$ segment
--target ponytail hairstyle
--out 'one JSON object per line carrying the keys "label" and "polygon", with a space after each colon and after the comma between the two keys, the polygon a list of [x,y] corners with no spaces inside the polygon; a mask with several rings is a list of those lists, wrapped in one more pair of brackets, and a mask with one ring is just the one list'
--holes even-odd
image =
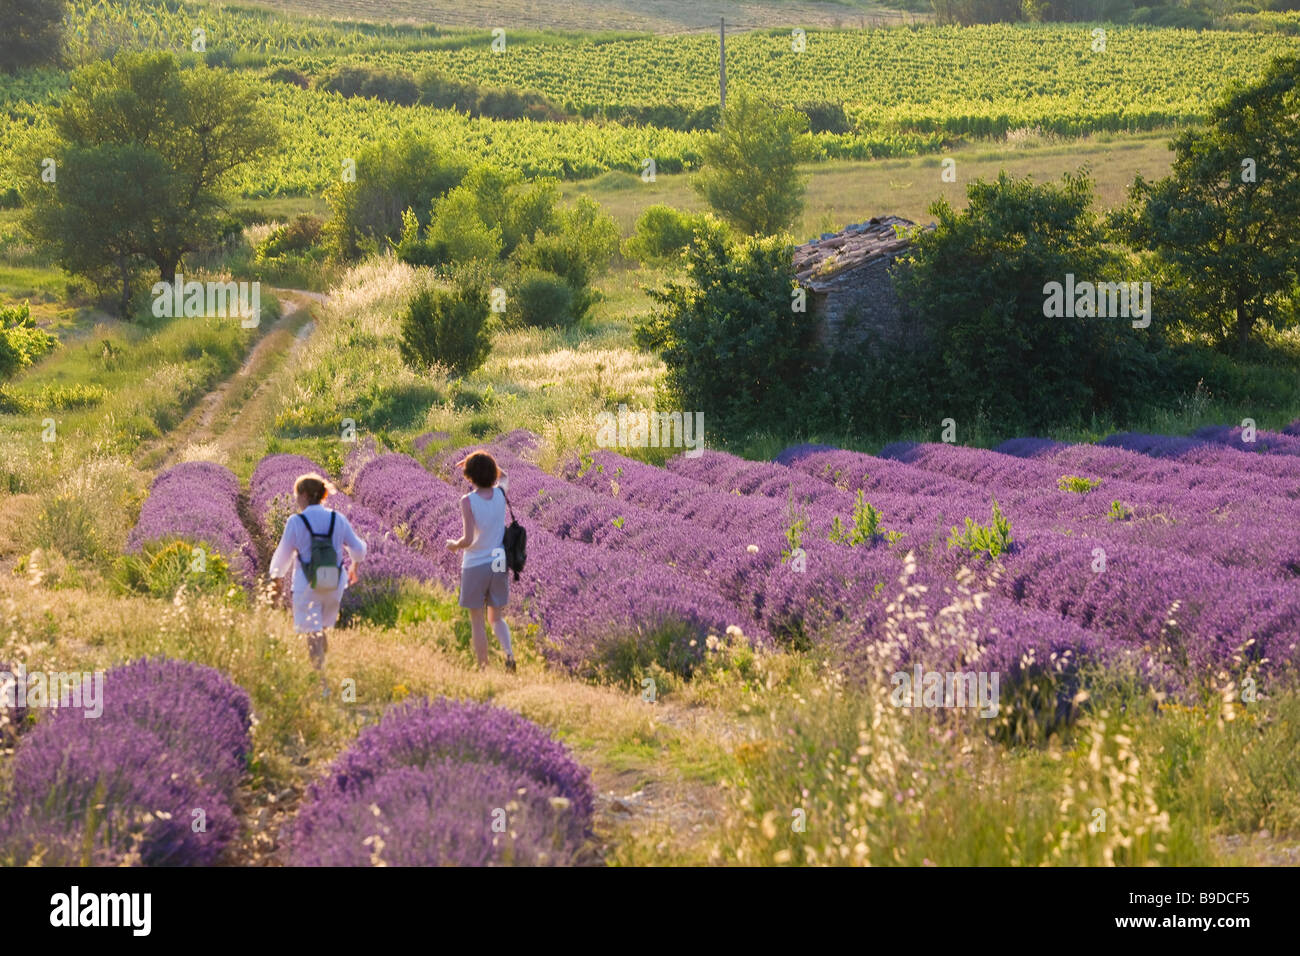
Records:
{"label": "ponytail hairstyle", "polygon": [[301,476],[295,481],[294,490],[296,496],[306,495],[310,504],[321,504],[329,495],[338,491],[328,479],[316,473],[310,473]]}

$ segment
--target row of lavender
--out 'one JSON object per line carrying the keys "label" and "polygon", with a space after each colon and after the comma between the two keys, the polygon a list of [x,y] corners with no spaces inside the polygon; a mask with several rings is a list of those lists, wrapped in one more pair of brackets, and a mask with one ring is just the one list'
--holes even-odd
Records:
{"label": "row of lavender", "polygon": [[[794,560],[788,532],[788,501],[717,491],[676,474],[603,451],[566,469],[567,480],[544,471],[521,457],[532,439],[525,433],[514,433],[488,446],[509,475],[511,494],[521,520],[529,524],[530,538],[540,532],[548,547],[576,546],[602,563],[611,577],[631,573],[635,581],[650,582],[667,572],[706,588],[732,609],[732,617],[757,639],[820,643],[849,655],[866,653],[898,591],[902,556],[884,547],[858,547],[809,532],[802,543],[802,560]],[[984,630],[998,629],[1002,640],[988,649],[994,665],[1013,673],[1031,653],[1040,660],[1069,651],[1101,650],[1095,635],[1058,617],[1018,608],[1011,599],[995,598],[985,604],[976,623]],[[528,575],[539,575],[538,588],[560,594],[581,593],[570,564],[541,565],[547,557],[530,558]],[[838,513],[803,501],[799,507],[815,511],[813,527],[828,530],[835,518],[849,519],[855,502],[850,499]],[[449,449],[434,457],[432,467],[451,481],[456,480],[454,464],[468,449]],[[581,607],[608,632],[617,632],[618,621],[608,622],[604,607],[587,601]],[[950,576],[926,568],[918,578],[937,591],[953,584]],[[687,628],[682,639],[702,646],[707,633],[722,633],[717,627]],[[787,471],[781,494],[806,498],[793,471]],[[599,594],[598,583],[587,587],[586,595]],[[824,491],[822,483],[807,478],[806,484]]]}
{"label": "row of lavender", "polygon": [[[812,632],[850,650],[872,640],[891,593],[904,547],[923,554],[922,580],[940,586],[969,555],[947,547],[949,528],[970,516],[984,521],[995,498],[1011,520],[1016,541],[981,625],[995,657],[1008,661],[1069,649],[1094,656],[1127,655],[1153,672],[1163,667],[1182,672],[1227,664],[1240,654],[1257,661],[1290,662],[1295,658],[1295,622],[1300,619],[1300,547],[1296,541],[1300,471],[1294,436],[1261,434],[1271,453],[1245,455],[1212,438],[1174,443],[1180,459],[1168,463],[1120,448],[1127,441],[1146,446],[1143,436],[1120,436],[1101,446],[1061,446],[1021,440],[996,453],[944,445],[889,447],[881,457],[812,448],[797,450],[782,464],[755,463],[718,453],[674,459],[665,471],[606,452],[571,462],[562,481],[519,458],[528,438],[517,434],[489,446],[510,473],[516,509],[559,542],[579,542],[606,552],[608,567],[669,568],[702,583],[771,633]],[[829,541],[835,523],[849,520],[859,488],[884,515],[884,529],[903,535],[892,550],[882,540],[857,548]],[[784,533],[792,524],[792,506],[804,528],[805,573],[793,574]],[[468,449],[454,449],[437,456],[433,467],[454,482],[452,463]],[[1081,494],[1064,478],[1089,477]]]}
{"label": "row of lavender", "polygon": [[379,723],[365,730],[325,778],[310,787],[289,843],[291,863],[306,866],[570,865],[581,861],[590,830],[594,801],[589,772],[543,729],[512,712],[482,704],[441,699],[409,703],[390,710]]}
{"label": "row of lavender", "polygon": [[136,524],[127,538],[127,552],[137,553],[148,543],[168,539],[179,539],[209,546],[230,561],[232,570],[248,586],[252,586],[258,571],[257,551],[239,513],[240,484],[238,478],[226,468],[211,462],[189,462],[174,466],[158,475],[153,482]]}
{"label": "row of lavender", "polygon": [[234,804],[249,748],[250,706],[248,695],[215,670],[180,661],[153,658],[114,668],[103,674],[102,700],[87,710],[88,696],[80,691],[80,707],[61,707],[46,714],[21,738],[11,762],[11,783],[0,810],[0,861],[7,865],[207,865],[218,861],[237,833]]}
{"label": "row of lavender", "polygon": [[[1102,446],[1062,446],[1034,440],[1013,442],[994,452],[944,445],[892,446],[878,457],[818,448],[800,448],[783,457],[790,466],[757,464],[714,453],[671,461],[669,469],[706,487],[781,498],[791,490],[822,506],[847,507],[850,489],[860,489],[884,511],[890,527],[906,532],[902,544],[920,548],[940,567],[954,559],[942,545],[944,529],[997,497],[1015,529],[1016,545],[1005,561],[1004,594],[1021,604],[1071,619],[1104,635],[1108,641],[1134,646],[1190,666],[1224,665],[1241,649],[1252,659],[1293,663],[1300,596],[1295,528],[1300,527],[1300,459],[1285,449],[1287,436],[1261,435],[1275,453],[1247,455],[1204,440],[1167,442],[1132,435],[1115,437]],[[1061,479],[1072,474],[1101,483],[1084,495],[1061,489]],[[1125,444],[1172,460],[1152,460]],[[619,464],[625,475],[635,465]],[[1118,511],[1106,503],[1121,500]]]}

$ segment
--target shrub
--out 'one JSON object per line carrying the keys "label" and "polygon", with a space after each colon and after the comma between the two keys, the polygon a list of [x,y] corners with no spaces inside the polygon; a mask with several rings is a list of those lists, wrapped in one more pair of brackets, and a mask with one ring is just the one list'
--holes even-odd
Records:
{"label": "shrub", "polygon": [[565,280],[574,293],[574,316],[579,319],[586,314],[597,298],[591,287],[592,280],[607,270],[611,259],[618,246],[619,232],[615,221],[588,197],[579,197],[574,207],[559,213],[559,231],[548,234],[540,234],[520,244],[513,258],[514,265],[521,270],[534,269],[551,273]]}
{"label": "shrub", "polygon": [[259,246],[255,254],[255,260],[260,262],[270,258],[307,250],[313,247],[319,239],[325,222],[322,218],[308,214],[300,214],[291,222],[276,228],[269,238]]}
{"label": "shrub", "polygon": [[58,344],[57,338],[36,326],[35,321],[31,316],[28,303],[20,306],[10,307],[0,307],[0,378],[8,378],[53,350]]}
{"label": "shrub", "polygon": [[759,98],[742,92],[730,98],[718,131],[705,139],[700,148],[704,166],[693,185],[697,192],[723,217],[739,230],[752,235],[771,235],[791,226],[803,208],[804,178],[797,165],[811,156],[811,145],[807,137],[808,117],[790,109],[780,109]]}
{"label": "shrub", "polygon": [[1163,341],[1159,328],[1134,328],[1127,318],[1045,316],[1045,285],[1065,283],[1068,274],[1093,283],[1134,280],[1134,265],[1111,250],[1092,208],[1092,183],[1085,177],[1066,176],[1062,184],[1038,184],[1001,175],[995,182],[977,182],[968,187],[969,207],[958,213],[943,199],[931,206],[938,227],[915,234],[908,266],[896,270],[895,285],[927,342],[910,361],[896,364],[932,392],[928,404],[982,411],[997,426],[1027,430],[1072,423],[1094,413],[1123,418],[1138,412],[1165,382]]}
{"label": "shrub", "polygon": [[267,75],[267,81],[285,83],[296,86],[303,90],[310,87],[310,80],[306,75],[298,70],[288,67],[281,67],[274,70]]}
{"label": "shrub", "polygon": [[329,247],[335,254],[348,259],[359,257],[366,248],[377,249],[382,242],[400,240],[404,210],[412,209],[422,225],[428,225],[428,212],[434,201],[460,182],[469,168],[465,161],[454,155],[448,155],[436,143],[408,134],[394,143],[375,144],[358,154],[356,182],[339,182],[326,194],[333,211],[324,231]]}
{"label": "shrub", "polygon": [[687,249],[685,281],[675,281],[650,295],[662,308],[634,333],[639,346],[659,352],[667,365],[666,387],[681,409],[702,411],[718,437],[746,435],[756,426],[774,430],[789,425],[805,429],[816,412],[817,397],[809,394],[823,355],[816,339],[816,320],[810,313],[791,310],[793,274],[789,241],[779,237],[730,241],[718,230],[711,230]]}
{"label": "shrub", "polygon": [[881,526],[882,512],[864,499],[864,491],[858,489],[852,516],[853,524],[852,528],[846,530],[841,519],[838,515],[834,517],[829,535],[829,541],[855,547],[862,545],[872,545],[881,540],[885,540],[892,544],[904,536],[899,532],[885,531]]}
{"label": "shrub", "polygon": [[637,219],[633,236],[624,242],[622,250],[625,257],[645,263],[660,264],[679,259],[693,240],[702,233],[707,217],[678,210],[663,204],[649,206]]}
{"label": "shrub", "polygon": [[796,108],[808,117],[810,133],[825,133],[842,134],[852,132],[852,126],[841,103],[829,101],[818,101],[801,104]]}
{"label": "shrub", "polygon": [[120,556],[117,568],[117,580],[124,589],[164,599],[172,599],[183,585],[190,592],[210,594],[242,601],[244,591],[231,572],[229,565],[220,554],[204,552],[201,572],[196,570],[196,546],[185,540],[150,542],[137,553]]}
{"label": "shrub", "polygon": [[571,326],[578,318],[575,314],[575,295],[573,289],[562,279],[549,273],[533,270],[522,273],[516,285],[514,297],[520,322],[526,326],[544,328],[559,328]]}
{"label": "shrub", "polygon": [[1001,555],[1010,551],[1013,543],[1010,524],[994,499],[992,503],[992,520],[989,526],[982,526],[969,517],[965,518],[965,530],[961,531],[955,525],[951,530],[948,544],[950,548],[959,547],[973,554],[982,554],[995,559]]}
{"label": "shrub", "polygon": [[482,283],[462,280],[454,291],[427,285],[417,291],[406,307],[401,323],[400,353],[404,362],[413,368],[426,369],[436,365],[444,366],[457,375],[467,375],[483,364],[490,350],[489,311],[487,292]]}
{"label": "shrub", "polygon": [[412,76],[405,73],[364,66],[345,66],[340,67],[320,81],[318,85],[322,91],[335,92],[346,97],[360,97],[377,99],[403,106],[413,106],[420,100],[421,92]]}
{"label": "shrub", "polygon": [[59,60],[63,43],[63,23],[66,7],[65,0],[23,0],[23,2],[6,4],[4,30],[0,32],[0,70],[11,73],[36,66],[55,63]]}
{"label": "shrub", "polygon": [[1101,479],[1093,479],[1079,476],[1068,475],[1058,478],[1058,487],[1062,490],[1082,494],[1086,494],[1097,488],[1102,483]]}

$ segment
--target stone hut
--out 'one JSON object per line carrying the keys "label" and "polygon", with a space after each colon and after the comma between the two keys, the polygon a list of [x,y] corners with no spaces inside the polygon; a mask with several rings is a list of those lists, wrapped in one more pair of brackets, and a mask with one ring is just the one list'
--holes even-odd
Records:
{"label": "stone hut", "polygon": [[845,342],[857,342],[869,336],[886,345],[905,345],[910,341],[911,331],[903,316],[900,302],[894,288],[892,274],[895,261],[907,252],[915,223],[897,216],[885,216],[850,225],[836,233],[829,233],[796,247],[793,258],[796,281],[806,290],[808,311],[820,319],[822,341],[833,342],[842,334]]}

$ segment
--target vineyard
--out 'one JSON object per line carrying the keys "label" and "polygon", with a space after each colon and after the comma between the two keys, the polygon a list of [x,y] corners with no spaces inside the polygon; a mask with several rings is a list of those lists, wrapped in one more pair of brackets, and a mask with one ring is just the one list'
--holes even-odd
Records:
{"label": "vineyard", "polygon": [[[1088,25],[1055,24],[1028,26],[929,27],[909,29],[807,32],[803,51],[794,50],[790,32],[747,33],[727,40],[728,83],[760,91],[785,104],[827,100],[844,104],[860,127],[996,135],[1010,128],[1039,126],[1072,135],[1093,130],[1147,128],[1185,122],[1201,116],[1205,104],[1227,83],[1251,79],[1273,55],[1300,50],[1300,41],[1286,37],[1105,26],[1105,50],[1096,50]],[[675,103],[701,107],[717,101],[717,36],[699,35],[641,39],[583,47],[580,52],[558,45],[535,44],[495,55],[472,49],[363,57],[382,65],[414,71],[430,68],[485,84],[538,90],[574,111],[611,111],[619,107]]]}
{"label": "vineyard", "polygon": [[[289,67],[318,77],[340,63],[364,63],[413,74],[431,70],[480,84],[542,93],[576,117],[570,122],[476,119],[451,111],[354,99],[278,82],[264,84],[264,96],[284,135],[279,152],[256,168],[243,170],[233,185],[247,198],[321,194],[364,145],[410,130],[477,159],[489,159],[528,175],[585,180],[610,170],[638,172],[648,157],[666,174],[697,167],[701,133],[610,122],[624,108],[709,106],[717,99],[717,38],[704,34],[652,37],[546,38],[525,34],[493,53],[488,33],[440,33],[434,29],[270,19],[252,10],[136,1],[128,4],[81,4],[74,9],[73,29],[91,51],[137,48],[189,51],[192,29],[204,29],[206,46],[255,76],[262,69]],[[1108,27],[1102,52],[1085,26],[1058,24],[808,32],[805,50],[794,52],[789,32],[745,33],[728,42],[728,76],[733,88],[754,88],[785,104],[829,102],[843,106],[852,130],[814,136],[818,159],[861,159],[932,153],[964,137],[997,137],[1022,128],[1066,135],[1169,127],[1193,121],[1226,84],[1252,79],[1274,55],[1300,50],[1300,38],[1278,35]],[[0,79],[0,147],[8,154],[43,125],[43,111],[67,86],[67,74],[44,72]]]}

